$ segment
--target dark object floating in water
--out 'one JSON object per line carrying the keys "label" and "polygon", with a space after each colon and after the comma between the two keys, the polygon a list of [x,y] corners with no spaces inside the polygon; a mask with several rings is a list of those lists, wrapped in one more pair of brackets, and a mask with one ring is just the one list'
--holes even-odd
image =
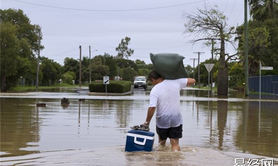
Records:
{"label": "dark object floating in water", "polygon": [[39,107],[46,107],[46,104],[44,103],[37,103],[36,106]]}
{"label": "dark object floating in water", "polygon": [[61,105],[64,109],[68,107],[70,103],[69,101],[70,100],[66,98],[62,98],[61,101]]}
{"label": "dark object floating in water", "polygon": [[62,98],[61,101],[62,106],[64,104],[69,104],[69,102],[70,104],[69,99],[65,98]]}

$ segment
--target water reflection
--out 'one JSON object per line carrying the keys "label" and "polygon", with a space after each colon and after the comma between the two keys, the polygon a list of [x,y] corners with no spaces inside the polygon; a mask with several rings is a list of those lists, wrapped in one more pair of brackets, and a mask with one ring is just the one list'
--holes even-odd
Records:
{"label": "water reflection", "polygon": [[[120,101],[120,103],[116,105],[117,110],[116,113],[116,122],[120,128],[124,128],[128,127],[128,123],[129,125],[131,115],[130,114],[131,109],[130,105],[128,101]],[[115,102],[114,104],[116,104]]]}
{"label": "water reflection", "polygon": [[[202,132],[198,136],[202,137],[202,140],[208,144],[204,144],[203,146],[216,148],[220,150],[231,151],[236,151],[238,150],[242,152],[275,157],[278,157],[278,126],[278,113],[276,109],[278,108],[278,103],[264,102],[261,103],[257,102],[229,102],[225,101],[211,102],[196,102],[192,104],[192,113],[197,112],[193,115],[196,117],[196,129],[189,132]],[[189,142],[188,138],[184,138],[185,142]],[[193,139],[198,139],[196,135]],[[184,124],[187,125],[188,121]],[[192,142],[192,136],[190,140]]]}
{"label": "water reflection", "polygon": [[[35,100],[29,99],[0,99],[1,103],[1,146],[2,157],[9,156],[21,156],[25,154],[52,151],[56,151],[74,149],[90,149],[114,146],[124,146],[126,134],[130,126],[140,123],[145,120],[148,105],[148,101],[98,100],[71,100],[69,106],[64,108],[61,105],[60,100],[41,100],[47,104],[48,107],[36,109]],[[193,146],[212,148],[217,150],[243,152],[264,155],[272,157],[278,157],[278,103],[262,102],[261,104],[258,102],[196,101],[181,102],[182,113],[184,120],[184,135],[180,142],[182,147]],[[150,127],[152,131],[155,131],[155,120],[153,120]],[[127,160],[132,162],[132,157],[127,156]],[[163,152],[158,154],[163,156]]]}
{"label": "water reflection", "polygon": [[229,102],[224,101],[221,101],[217,102],[217,119],[218,135],[219,139],[218,137],[219,144],[218,142],[218,147],[221,151],[223,149],[222,147],[223,145],[224,133],[226,125],[227,119],[228,103]]}
{"label": "water reflection", "polygon": [[40,129],[39,109],[44,109],[42,108],[38,108],[34,107],[34,100],[18,99],[1,99],[0,102],[1,109],[0,114],[1,114],[0,119],[1,124],[0,127],[1,134],[0,139],[1,137],[0,148],[1,152],[5,152],[2,157],[8,156],[19,155],[24,155],[39,152],[38,148],[37,148],[40,137],[39,133]]}
{"label": "water reflection", "polygon": [[236,146],[240,148],[244,152],[248,152],[262,155],[266,155],[278,157],[278,126],[277,128],[278,122],[278,115],[277,108],[278,104],[274,103],[262,102],[263,103],[255,102],[248,102],[245,104],[245,108],[242,115],[242,120],[238,128],[236,136]]}

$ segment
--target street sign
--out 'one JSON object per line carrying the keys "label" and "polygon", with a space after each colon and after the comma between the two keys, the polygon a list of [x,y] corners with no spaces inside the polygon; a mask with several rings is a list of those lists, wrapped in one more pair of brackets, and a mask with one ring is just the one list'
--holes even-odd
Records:
{"label": "street sign", "polygon": [[273,70],[273,67],[271,66],[261,66],[261,70]]}
{"label": "street sign", "polygon": [[214,65],[215,64],[204,64],[208,72],[210,72],[212,69]]}
{"label": "street sign", "polygon": [[210,77],[210,73],[214,65],[215,64],[204,64],[208,72],[208,87],[210,85],[211,89],[210,87],[210,90],[212,93],[212,84],[210,84],[211,80]]}
{"label": "street sign", "polygon": [[103,84],[108,85],[109,83],[109,76],[103,76]]}

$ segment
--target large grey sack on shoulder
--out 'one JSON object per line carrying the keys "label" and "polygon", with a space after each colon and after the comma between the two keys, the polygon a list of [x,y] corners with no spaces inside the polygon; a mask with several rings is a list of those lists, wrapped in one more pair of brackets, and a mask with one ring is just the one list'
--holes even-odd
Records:
{"label": "large grey sack on shoulder", "polygon": [[166,53],[160,54],[152,54],[151,52],[150,57],[154,67],[154,70],[160,74],[160,75],[166,79],[173,79],[186,78],[188,75],[184,68],[183,61],[184,57],[179,55],[179,54]]}

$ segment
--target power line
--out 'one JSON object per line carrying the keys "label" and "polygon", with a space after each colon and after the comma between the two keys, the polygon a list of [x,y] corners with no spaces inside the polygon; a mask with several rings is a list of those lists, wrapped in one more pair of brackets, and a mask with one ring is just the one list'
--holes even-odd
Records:
{"label": "power line", "polygon": [[203,0],[197,1],[188,2],[184,3],[170,5],[154,7],[144,8],[119,9],[89,9],[73,8],[57,6],[49,5],[48,4],[34,3],[21,0],[12,0],[21,3],[30,5],[34,6],[38,6],[42,7],[58,9],[67,10],[81,11],[94,12],[127,12],[140,11],[144,11],[155,10],[162,9],[173,8],[187,5],[199,3],[204,1]]}

